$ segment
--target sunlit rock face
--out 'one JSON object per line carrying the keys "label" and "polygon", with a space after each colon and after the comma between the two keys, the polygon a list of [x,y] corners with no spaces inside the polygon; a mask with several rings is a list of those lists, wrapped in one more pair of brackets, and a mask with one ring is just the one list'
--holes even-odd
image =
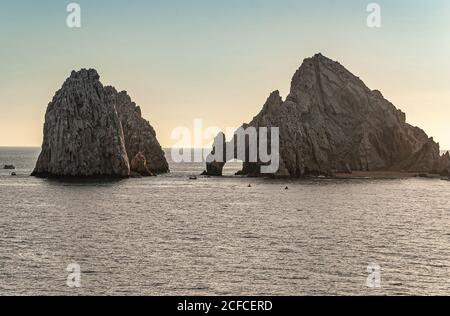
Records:
{"label": "sunlit rock face", "polygon": [[32,175],[42,177],[87,177],[98,176],[127,177],[135,170],[130,169],[130,161],[139,153],[144,156],[148,171],[163,172],[169,171],[163,152],[156,139],[156,135],[150,124],[141,117],[140,110],[123,91],[119,93],[112,87],[105,88],[101,83],[97,71],[83,69],[71,74],[49,104],[46,112],[42,150]]}
{"label": "sunlit rock face", "polygon": [[[406,115],[387,100],[376,90],[372,91],[359,79],[338,63],[318,53],[313,57],[305,60],[293,77],[289,94],[284,101],[277,91],[273,92],[265,103],[261,112],[246,126],[261,127],[280,127],[280,167],[275,176],[299,177],[311,175],[332,175],[336,173],[349,173],[353,171],[386,171],[431,172],[441,173],[449,167],[445,159],[440,156],[439,145],[422,130],[406,123]],[[221,175],[223,164],[214,161],[207,164],[206,175]],[[259,164],[246,162],[241,174],[259,175]]]}

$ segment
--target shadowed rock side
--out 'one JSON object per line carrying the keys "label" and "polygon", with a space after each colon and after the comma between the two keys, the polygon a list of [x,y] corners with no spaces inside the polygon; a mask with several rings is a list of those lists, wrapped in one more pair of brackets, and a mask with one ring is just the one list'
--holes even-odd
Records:
{"label": "shadowed rock side", "polygon": [[[151,173],[165,173],[169,171],[169,165],[165,158],[165,154],[156,137],[156,132],[147,120],[142,117],[140,107],[134,103],[125,91],[117,92],[115,88],[111,87],[105,87],[106,91],[114,98],[117,112],[119,116],[123,129],[126,150],[130,162],[136,157],[139,159],[145,158],[145,165]],[[130,170],[140,172],[133,169],[133,163]]]}
{"label": "shadowed rock side", "polygon": [[[42,150],[32,175],[40,177],[88,177],[97,176],[128,177],[134,172],[139,173],[143,170],[149,170],[142,175],[149,175],[153,172],[168,172],[168,166],[153,129],[148,122],[141,118],[141,114],[139,109],[124,92],[119,93],[112,87],[105,88],[100,82],[98,73],[94,70],[83,69],[78,72],[73,72],[56,94],[49,105],[45,116],[44,135]],[[136,157],[142,162],[135,164],[139,170],[130,169],[130,162]],[[146,168],[141,165],[143,160]]]}
{"label": "shadowed rock side", "polygon": [[[438,144],[422,130],[406,123],[406,115],[384,98],[379,91],[372,91],[358,78],[352,74],[341,65],[317,53],[314,57],[305,60],[292,79],[290,93],[284,102],[277,91],[273,92],[265,103],[261,112],[246,126],[261,127],[280,127],[280,167],[275,176],[299,177],[311,175],[332,175],[336,173],[349,173],[353,171],[391,171],[447,173],[450,167],[450,157],[441,157]],[[259,164],[244,162],[244,166],[240,174],[255,176],[259,176]],[[224,163],[212,162],[207,164],[206,175],[221,175]]]}
{"label": "shadowed rock side", "polygon": [[444,155],[443,154],[437,163],[437,164],[435,169],[438,170],[438,171],[440,175],[448,177],[450,180],[450,153],[448,152],[447,151]]}

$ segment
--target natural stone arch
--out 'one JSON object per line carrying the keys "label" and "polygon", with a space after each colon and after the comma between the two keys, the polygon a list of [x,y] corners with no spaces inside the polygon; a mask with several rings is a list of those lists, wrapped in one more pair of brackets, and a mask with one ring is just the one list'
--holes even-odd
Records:
{"label": "natural stone arch", "polygon": [[[250,135],[245,135],[245,144],[244,148],[239,148],[236,133],[230,142],[226,142],[226,138],[223,133],[219,133],[214,142],[213,148],[207,159],[206,171],[202,174],[212,176],[223,176],[223,170],[225,165],[231,161],[235,160],[242,161],[242,170],[238,171],[235,175],[255,175],[259,174],[260,168],[260,163],[251,161],[250,156]],[[216,152],[222,143],[222,155]],[[220,156],[219,159],[212,159],[216,156]],[[256,146],[256,156],[258,151],[258,146]],[[245,129],[249,126],[245,126],[243,128]],[[256,141],[258,138],[256,134]]]}

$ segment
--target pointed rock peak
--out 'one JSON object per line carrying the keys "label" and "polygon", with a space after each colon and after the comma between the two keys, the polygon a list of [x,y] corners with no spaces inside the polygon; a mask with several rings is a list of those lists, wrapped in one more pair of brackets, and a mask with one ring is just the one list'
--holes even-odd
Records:
{"label": "pointed rock peak", "polygon": [[99,74],[98,74],[97,70],[93,69],[86,69],[84,68],[78,71],[72,71],[70,77],[70,78],[74,79],[93,80],[99,80],[100,78]]}
{"label": "pointed rock peak", "polygon": [[311,91],[312,87],[316,85],[320,86],[320,92],[327,88],[326,83],[330,83],[330,87],[343,86],[348,82],[352,82],[366,92],[368,89],[362,80],[353,74],[345,67],[337,61],[335,61],[319,53],[311,57],[305,59],[300,67],[293,76],[291,83],[290,98],[295,98],[296,95],[306,91]]}
{"label": "pointed rock peak", "polygon": [[283,103],[283,100],[280,94],[279,90],[274,90],[267,99],[263,106],[263,109],[259,112],[257,116],[255,116],[250,124],[260,121],[260,119],[267,115],[271,116],[278,112],[280,108]]}
{"label": "pointed rock peak", "polygon": [[306,58],[305,61],[312,60],[310,61],[314,61],[329,62],[339,64],[339,63],[331,59],[326,56],[325,57],[322,53],[318,53],[313,56],[309,58]]}
{"label": "pointed rock peak", "polygon": [[320,52],[316,54],[311,58],[314,59],[329,59],[323,55],[322,56],[322,52],[321,54]]}
{"label": "pointed rock peak", "polygon": [[276,90],[272,92],[269,97],[268,100],[277,100],[281,99],[282,101],[282,98],[280,94],[280,91],[278,90]]}
{"label": "pointed rock peak", "polygon": [[271,108],[278,106],[280,106],[283,102],[283,100],[280,94],[279,90],[276,90],[272,92],[266,101],[265,106],[264,104],[263,109],[267,109],[266,110],[270,107]]}

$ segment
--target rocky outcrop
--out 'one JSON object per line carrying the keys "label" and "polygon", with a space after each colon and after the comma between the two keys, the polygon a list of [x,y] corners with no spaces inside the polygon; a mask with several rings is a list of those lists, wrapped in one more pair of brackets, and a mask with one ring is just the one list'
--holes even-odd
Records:
{"label": "rocky outcrop", "polygon": [[135,173],[141,176],[154,176],[154,175],[148,168],[146,158],[143,153],[139,152],[135,156],[132,160],[130,166],[132,173]]}
{"label": "rocky outcrop", "polygon": [[[406,123],[406,116],[376,90],[372,91],[359,79],[337,62],[331,60],[320,54],[305,60],[292,79],[290,92],[284,102],[278,91],[273,92],[264,105],[262,111],[249,123],[242,127],[280,127],[280,166],[275,176],[299,177],[311,175],[332,175],[336,173],[349,173],[353,171],[376,171],[443,172],[450,167],[450,161],[440,156],[439,145],[422,130]],[[245,162],[241,174],[256,176],[260,175],[260,163]],[[207,163],[206,175],[221,175],[224,163],[213,161]]]}
{"label": "rocky outcrop", "polygon": [[[142,118],[141,109],[131,99],[125,91],[117,92],[115,88],[111,87],[106,87],[107,93],[113,98],[123,129],[126,151],[131,162],[139,153],[140,158],[144,157],[146,162],[146,168],[152,173],[166,173],[170,169],[164,153],[156,137],[156,132],[147,120]],[[131,164],[131,171],[140,172],[133,168]]]}
{"label": "rocky outcrop", "polygon": [[42,177],[85,177],[98,176],[127,177],[131,175],[130,161],[140,152],[144,156],[147,169],[162,172],[168,172],[168,166],[153,129],[142,117],[139,109],[123,91],[119,93],[112,87],[104,87],[100,81],[97,71],[83,69],[78,72],[73,72],[56,94],[48,106],[45,117],[44,132],[44,139],[41,152],[32,175]]}
{"label": "rocky outcrop", "polygon": [[450,178],[450,153],[448,152],[444,153],[437,162],[434,169],[435,173],[439,173],[441,176],[445,176]]}
{"label": "rocky outcrop", "polygon": [[6,170],[14,170],[15,168],[15,166],[13,165],[4,165],[3,169]]}

